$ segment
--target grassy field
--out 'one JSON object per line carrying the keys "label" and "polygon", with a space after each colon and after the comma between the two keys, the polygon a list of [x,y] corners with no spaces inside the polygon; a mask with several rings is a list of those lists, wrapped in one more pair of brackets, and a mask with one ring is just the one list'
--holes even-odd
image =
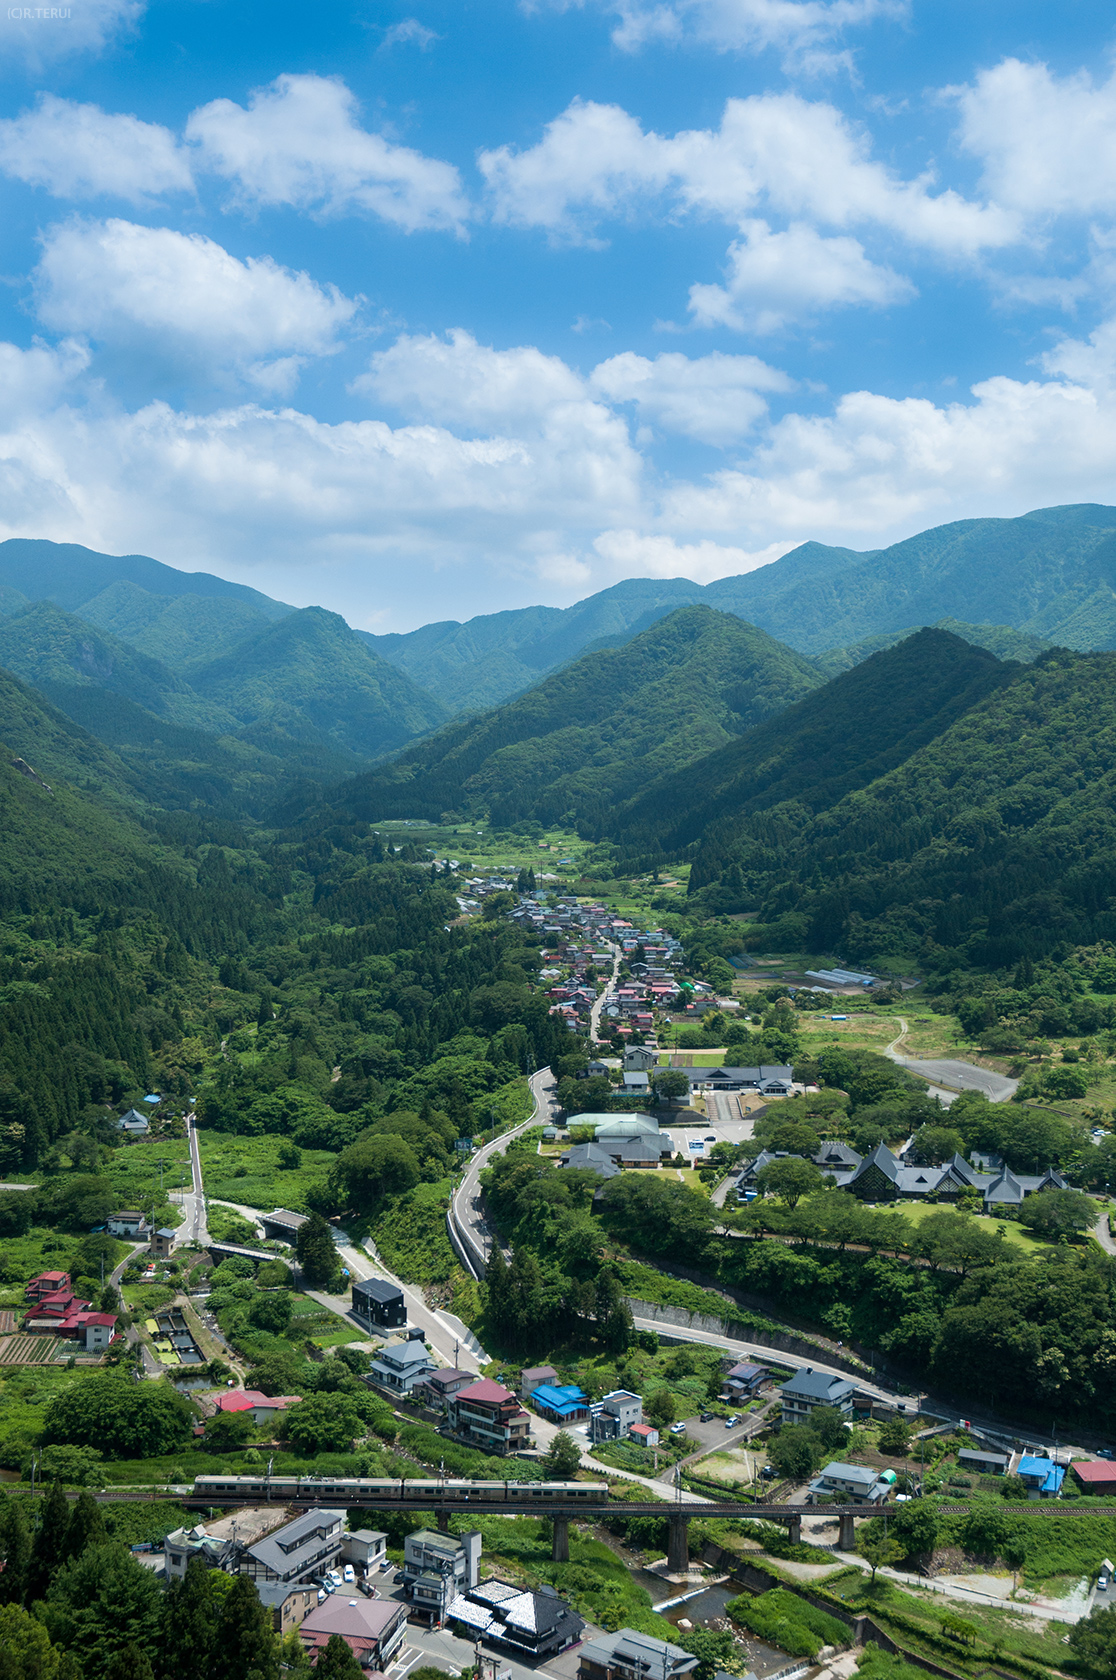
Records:
{"label": "grassy field", "polygon": [[297,1212],[306,1211],[303,1197],[307,1187],[323,1178],[336,1158],[331,1151],[302,1149],[302,1162],[298,1168],[280,1169],[278,1162],[279,1151],[285,1139],[272,1135],[250,1138],[201,1130],[198,1134],[205,1188],[208,1196],[266,1211],[282,1206]]}
{"label": "grassy field", "polygon": [[[1002,1227],[1005,1234],[1005,1241],[1023,1251],[1029,1256],[1039,1253],[1050,1253],[1053,1245],[1036,1239],[1014,1221],[981,1215],[973,1215],[973,1225],[994,1235]],[[902,1201],[893,1205],[913,1225],[917,1225],[937,1213],[944,1211],[955,1211],[946,1204],[933,1204],[928,1202]]]}

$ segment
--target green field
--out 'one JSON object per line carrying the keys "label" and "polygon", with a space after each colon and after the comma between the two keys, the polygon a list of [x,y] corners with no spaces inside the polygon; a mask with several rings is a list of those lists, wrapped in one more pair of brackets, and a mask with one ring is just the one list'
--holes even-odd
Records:
{"label": "green field", "polygon": [[265,1211],[281,1206],[294,1211],[306,1211],[303,1198],[306,1188],[324,1178],[336,1158],[332,1151],[303,1149],[299,1168],[281,1169],[278,1164],[279,1150],[285,1140],[273,1135],[251,1138],[200,1130],[198,1136],[205,1190],[208,1196]]}

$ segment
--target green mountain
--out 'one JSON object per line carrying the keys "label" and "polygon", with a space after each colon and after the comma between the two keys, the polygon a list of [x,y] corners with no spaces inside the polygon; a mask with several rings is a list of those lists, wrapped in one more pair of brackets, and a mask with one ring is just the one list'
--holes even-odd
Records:
{"label": "green mountain", "polygon": [[27,768],[51,786],[63,780],[77,788],[134,799],[137,794],[131,773],[117,755],[32,688],[7,671],[0,669],[0,738],[5,750],[0,762],[23,761]]}
{"label": "green mountain", "polygon": [[453,621],[429,624],[407,634],[361,635],[385,658],[402,669],[453,712],[487,709],[526,689],[582,653],[625,640],[681,606],[703,601],[703,587],[683,579],[657,580],[631,578],[566,609],[535,607],[479,616],[463,624]]}
{"label": "green mountain", "polygon": [[254,602],[234,597],[204,596],[187,593],[172,597],[154,594],[123,578],[80,606],[80,617],[176,669],[188,671],[191,663],[207,662],[230,650],[238,641],[274,622],[276,616]]}
{"label": "green mountain", "polygon": [[366,820],[412,815],[437,817],[444,811],[488,811],[496,823],[574,821],[588,830],[599,827],[615,804],[633,795],[648,779],[687,764],[729,741],[818,686],[822,680],[809,663],[749,624],[695,605],[676,610],[618,650],[586,654],[513,701],[480,718],[455,721],[431,739],[407,750],[389,766],[361,777],[340,791],[336,807]]}
{"label": "green mountain", "polygon": [[18,590],[30,600],[50,600],[73,612],[113,585],[125,580],[152,594],[171,598],[188,595],[252,604],[266,618],[278,618],[292,609],[250,588],[207,573],[186,573],[143,555],[111,556],[74,544],[61,544],[42,539],[13,538],[0,543],[0,585]]}
{"label": "green mountain", "polygon": [[155,659],[96,629],[84,620],[44,599],[0,619],[0,664],[43,691],[65,711],[69,689],[91,688],[122,696],[160,717],[217,732],[235,727],[234,715],[200,696],[186,682]]}
{"label": "green mountain", "polygon": [[[1029,663],[1056,645],[1043,638],[1002,625],[973,625],[951,618],[943,618],[933,628],[948,631],[975,646],[986,648],[1000,659]],[[826,677],[831,677],[851,668],[865,659],[915,634],[916,628],[912,626],[899,631],[882,632],[845,648],[836,648],[814,655],[814,662]]]}
{"label": "green mountain", "polygon": [[273,752],[319,746],[365,760],[383,757],[440,725],[447,714],[439,704],[364,643],[338,615],[313,607],[294,612],[237,643],[232,650],[191,670],[191,688],[211,704],[234,716],[242,737]]}
{"label": "green mountain", "polygon": [[629,804],[609,814],[600,832],[633,852],[677,854],[702,841],[707,861],[698,874],[703,882],[713,877],[708,858],[732,850],[744,821],[777,807],[791,821],[804,821],[885,773],[939,734],[1016,668],[951,634],[924,629],[895,647],[872,656],[775,716],[679,773],[665,775],[645,785]]}

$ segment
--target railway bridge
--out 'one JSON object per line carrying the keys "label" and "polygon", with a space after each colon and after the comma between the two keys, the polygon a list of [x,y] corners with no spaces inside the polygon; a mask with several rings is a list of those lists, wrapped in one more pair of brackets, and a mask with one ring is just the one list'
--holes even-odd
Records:
{"label": "railway bridge", "polygon": [[[276,1490],[273,1496],[253,1494],[250,1501],[307,1509],[328,1500],[350,1508],[386,1511],[433,1510],[439,1529],[447,1531],[451,1515],[522,1515],[548,1519],[553,1525],[552,1554],[554,1561],[569,1561],[569,1521],[637,1517],[665,1519],[668,1526],[667,1562],[671,1572],[683,1572],[688,1565],[688,1524],[698,1517],[738,1518],[784,1525],[793,1544],[799,1542],[804,1514],[823,1514],[839,1521],[838,1548],[851,1551],[855,1544],[855,1522],[881,1514],[885,1508],[861,1503],[812,1506],[717,1500],[702,1504],[650,1501],[531,1499],[531,1483],[507,1483],[494,1497],[491,1483],[474,1492],[459,1485],[443,1494],[433,1488],[418,1506],[416,1499],[386,1490],[353,1489],[342,1495],[315,1494],[311,1485],[304,1482],[296,1493]],[[1116,1507],[1069,1508],[1053,1501],[1004,1504],[1005,1512],[1032,1518],[1071,1515],[1116,1516]],[[199,1507],[234,1507],[248,1502],[245,1492],[192,1492],[175,1494],[183,1505]],[[966,1502],[938,1505],[943,1514],[964,1514],[970,1509]],[[141,1494],[106,1493],[99,1498],[155,1497],[155,1492]]]}

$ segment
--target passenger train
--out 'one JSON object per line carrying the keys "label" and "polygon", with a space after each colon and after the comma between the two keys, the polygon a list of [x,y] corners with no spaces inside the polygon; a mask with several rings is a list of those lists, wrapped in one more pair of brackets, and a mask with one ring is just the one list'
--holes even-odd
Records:
{"label": "passenger train", "polygon": [[551,1502],[602,1505],[608,1503],[608,1484],[603,1482],[521,1481],[507,1480],[330,1478],[326,1477],[257,1474],[252,1476],[200,1475],[194,1481],[194,1498],[223,1503],[234,1497],[317,1504],[332,1500],[344,1503],[412,1503],[426,1506],[470,1502],[486,1504]]}

